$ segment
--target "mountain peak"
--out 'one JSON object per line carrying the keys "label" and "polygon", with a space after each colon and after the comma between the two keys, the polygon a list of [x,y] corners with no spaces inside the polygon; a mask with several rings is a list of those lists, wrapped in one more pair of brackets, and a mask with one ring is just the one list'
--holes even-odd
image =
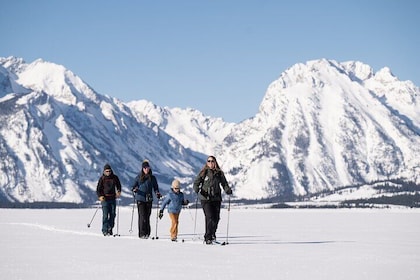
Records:
{"label": "mountain peak", "polygon": [[397,82],[398,80],[398,78],[393,75],[390,68],[386,67],[384,67],[378,71],[377,72],[375,75],[375,79],[378,81],[380,81],[385,84],[390,83]]}
{"label": "mountain peak", "polygon": [[[323,59],[294,64],[269,85],[256,116],[237,124],[224,122],[222,119],[204,115],[195,109],[160,107],[146,100],[135,101],[125,104],[119,100],[98,94],[77,76],[62,66],[40,60],[27,65],[20,58],[0,58],[0,90],[13,97],[0,99],[1,112],[0,151],[2,158],[0,168],[6,176],[0,177],[0,198],[12,201],[36,201],[43,200],[77,202],[95,201],[95,185],[104,163],[110,162],[116,174],[120,176],[124,186],[124,195],[128,200],[132,199],[129,184],[138,171],[139,161],[149,157],[162,190],[169,190],[171,181],[176,177],[183,183],[186,195],[192,194],[191,184],[209,154],[216,156],[237,198],[253,199],[301,195],[379,180],[394,178],[415,178],[420,157],[419,100],[419,88],[407,83],[398,81],[386,67],[375,74],[370,66],[357,61],[340,62]],[[28,95],[28,89],[34,92]]]}
{"label": "mountain peak", "polygon": [[0,61],[5,68],[8,69],[11,74],[18,75],[17,83],[26,88],[38,92],[43,92],[65,104],[72,105],[76,105],[80,102],[83,102],[89,100],[97,103],[99,102],[97,94],[81,79],[72,72],[66,69],[64,66],[38,59],[29,64],[26,64],[23,59],[19,59],[14,57],[10,57]]}

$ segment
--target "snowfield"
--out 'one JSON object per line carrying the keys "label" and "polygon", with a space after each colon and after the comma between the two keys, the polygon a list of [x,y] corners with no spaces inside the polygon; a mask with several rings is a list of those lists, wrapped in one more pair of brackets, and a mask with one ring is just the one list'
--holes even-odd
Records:
{"label": "snowfield", "polygon": [[[91,280],[118,279],[219,279],[309,279],[313,280],[338,279],[420,279],[420,209],[341,209],[337,210],[293,209],[265,209],[232,207],[230,212],[222,208],[217,240],[230,242],[228,246],[204,245],[202,241],[204,222],[201,208],[183,209],[180,216],[179,243],[169,241],[169,220],[166,210],[163,219],[158,222],[158,240],[141,240],[137,238],[137,209],[134,210],[134,220],[131,228],[132,206],[119,207],[118,237],[103,237],[100,228],[102,212],[98,211],[90,227],[86,226],[95,214],[95,208],[83,209],[0,209],[0,274],[2,279],[39,279],[46,280],[87,279]],[[154,209],[151,220],[153,237],[156,231],[156,209]]]}

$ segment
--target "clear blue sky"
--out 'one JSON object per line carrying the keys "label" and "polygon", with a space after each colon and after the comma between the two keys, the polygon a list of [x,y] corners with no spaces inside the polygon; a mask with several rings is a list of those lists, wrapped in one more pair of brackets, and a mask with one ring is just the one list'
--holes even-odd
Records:
{"label": "clear blue sky", "polygon": [[420,1],[390,0],[317,1],[313,0],[252,0],[165,0],[100,1],[82,0],[65,1],[55,0],[0,0],[0,57],[17,56],[29,63],[39,58],[65,66],[79,76],[97,91],[127,101],[145,99],[162,106],[198,109],[206,115],[221,117],[226,121],[238,122],[255,115],[269,84],[288,68],[295,64],[315,59],[325,58],[340,61],[356,60],[371,65],[376,72],[387,65],[400,80],[410,80],[420,87]]}

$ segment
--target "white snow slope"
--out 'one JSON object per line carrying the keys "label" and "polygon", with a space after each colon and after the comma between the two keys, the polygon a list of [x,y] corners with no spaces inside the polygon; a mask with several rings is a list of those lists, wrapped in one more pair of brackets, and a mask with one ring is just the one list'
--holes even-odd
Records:
{"label": "white snow slope", "polygon": [[[37,279],[48,280],[87,279],[91,280],[120,279],[184,279],[235,279],[309,279],[313,280],[338,279],[360,280],[417,279],[420,274],[420,209],[351,209],[333,210],[263,209],[241,209],[234,207],[228,212],[226,208],[222,210],[217,239],[224,241],[229,233],[229,246],[205,245],[197,238],[202,236],[204,222],[201,208],[185,209],[181,212],[179,238],[186,241],[176,243],[169,241],[169,220],[166,214],[158,224],[158,240],[141,240],[137,238],[136,209],[134,213],[133,232],[130,234],[132,207],[120,207],[118,227],[119,237],[103,237],[100,230],[101,212],[97,212],[90,228],[87,227],[96,209],[0,209],[0,274],[2,279]],[[152,211],[152,231],[155,235],[156,209]]]}

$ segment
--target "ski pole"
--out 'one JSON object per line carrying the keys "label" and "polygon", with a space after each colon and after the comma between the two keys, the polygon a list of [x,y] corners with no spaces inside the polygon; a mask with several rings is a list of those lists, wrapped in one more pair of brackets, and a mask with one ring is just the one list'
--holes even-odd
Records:
{"label": "ski pole", "polygon": [[230,194],[228,197],[228,213],[227,226],[226,241],[225,243],[226,245],[230,243],[228,242],[229,234],[229,228],[230,212]]}
{"label": "ski pole", "polygon": [[198,194],[196,195],[195,210],[194,226],[194,236],[197,237],[196,232],[197,217],[198,205]]}
{"label": "ski pole", "polygon": [[134,193],[133,196],[133,205],[131,219],[130,231],[129,229],[130,235],[133,231],[132,229],[133,225],[133,221],[134,213],[135,204],[136,204]]}
{"label": "ski pole", "polygon": [[116,236],[120,236],[119,231],[119,208],[120,200],[118,197],[117,202],[117,232],[118,233],[114,234],[114,238]]}
{"label": "ski pole", "polygon": [[156,213],[157,211],[156,220],[155,233],[155,237],[152,237],[152,239],[159,239],[158,234],[157,236],[158,228],[159,212],[159,200],[160,200],[158,197],[157,202],[157,208]]}
{"label": "ski pole", "polygon": [[95,212],[94,213],[94,214],[91,220],[87,225],[87,226],[89,229],[95,217],[97,212],[99,209],[99,205],[98,205]]}

